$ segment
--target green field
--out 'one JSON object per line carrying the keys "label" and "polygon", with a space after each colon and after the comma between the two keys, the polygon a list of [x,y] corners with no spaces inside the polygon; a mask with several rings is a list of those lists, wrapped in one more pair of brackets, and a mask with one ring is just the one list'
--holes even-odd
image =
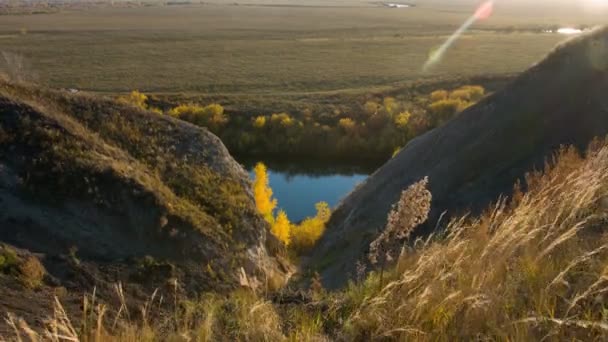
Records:
{"label": "green field", "polygon": [[541,11],[532,11],[522,6],[498,4],[493,18],[475,26],[450,51],[440,65],[429,73],[422,73],[421,68],[430,52],[464,21],[475,8],[475,1],[428,1],[410,9],[389,9],[375,3],[354,0],[297,2],[286,0],[282,2],[260,1],[225,1],[183,6],[142,6],[130,8],[101,7],[77,10],[63,10],[58,13],[31,15],[5,15],[0,17],[0,51],[9,58],[8,64],[0,54],[1,69],[53,87],[74,88],[113,93],[137,89],[150,93],[235,94],[267,93],[272,94],[361,89],[392,85],[432,76],[464,76],[519,72],[534,63],[565,37],[541,32],[548,26],[591,25],[606,22],[606,15],[587,13],[557,6]]}

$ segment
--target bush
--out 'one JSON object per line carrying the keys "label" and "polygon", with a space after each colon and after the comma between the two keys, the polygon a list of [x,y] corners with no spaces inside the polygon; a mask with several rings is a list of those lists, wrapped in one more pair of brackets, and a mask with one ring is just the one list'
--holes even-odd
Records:
{"label": "bush", "polygon": [[276,128],[285,128],[293,126],[295,123],[295,121],[289,114],[285,113],[280,113],[276,114],[272,114],[270,120]]}
{"label": "bush", "polygon": [[401,129],[405,129],[408,126],[411,115],[411,113],[407,112],[403,112],[395,116],[394,120],[394,124],[397,128]]}
{"label": "bush", "polygon": [[211,104],[203,107],[195,104],[182,104],[170,110],[169,115],[176,117],[194,124],[200,126],[209,128],[211,131],[216,132],[220,130],[228,121],[227,117],[224,113],[224,108],[218,104]]}
{"label": "bush", "polygon": [[0,272],[7,274],[13,273],[17,271],[20,260],[15,251],[8,247],[0,247]]}
{"label": "bush", "polygon": [[14,277],[25,287],[33,289],[40,287],[46,274],[45,268],[35,256],[29,255],[23,258],[19,257],[15,251],[8,247],[0,247],[0,272]]}
{"label": "bush", "polygon": [[348,118],[343,118],[339,120],[338,124],[339,126],[345,133],[350,134],[354,133],[356,125],[356,124],[352,119]]}
{"label": "bush", "polygon": [[434,91],[430,94],[430,98],[432,102],[435,102],[447,99],[449,95],[448,91],[444,90],[436,90],[438,91]]}
{"label": "bush", "polygon": [[449,96],[450,99],[458,99],[467,102],[477,102],[483,98],[485,91],[483,87],[479,86],[463,86],[451,92]]}
{"label": "bush", "polygon": [[127,95],[118,97],[119,102],[127,104],[132,105],[141,109],[146,110],[148,109],[148,105],[147,103],[148,97],[144,94],[136,90],[133,91]]}
{"label": "bush", "polygon": [[260,129],[264,127],[265,127],[267,119],[266,116],[258,116],[254,118],[252,122],[253,127]]}
{"label": "bush", "polygon": [[449,120],[464,109],[469,104],[459,99],[446,99],[444,100],[440,100],[429,105],[429,113],[431,120],[432,124],[435,126],[442,124]]}
{"label": "bush", "polygon": [[46,271],[44,267],[36,257],[32,256],[28,256],[20,263],[18,268],[19,272],[19,276],[18,278],[25,287],[33,289],[40,287],[46,274]]}

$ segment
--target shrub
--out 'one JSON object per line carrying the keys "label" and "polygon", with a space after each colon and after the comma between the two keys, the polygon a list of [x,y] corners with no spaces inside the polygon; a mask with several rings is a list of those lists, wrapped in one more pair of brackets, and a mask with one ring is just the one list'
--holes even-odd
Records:
{"label": "shrub", "polygon": [[364,112],[369,116],[371,116],[377,113],[378,113],[381,108],[381,107],[377,102],[373,101],[370,100],[365,103],[363,107]]}
{"label": "shrub", "polygon": [[20,263],[18,268],[19,274],[18,278],[23,285],[28,288],[34,289],[39,287],[42,285],[45,274],[46,276],[46,271],[44,267],[36,257],[32,256],[28,256]]}
{"label": "shrub", "polygon": [[20,260],[15,251],[8,247],[0,247],[0,272],[7,274],[14,273],[18,268]]}
{"label": "shrub", "polygon": [[34,289],[40,287],[46,274],[45,268],[35,256],[29,255],[21,259],[14,250],[8,247],[0,247],[0,272],[13,276],[26,287]]}
{"label": "shrub", "polygon": [[400,105],[395,98],[391,97],[385,97],[383,101],[383,107],[386,112],[391,116],[392,116],[398,112]]}
{"label": "shrub", "polygon": [[444,90],[438,90],[434,91],[430,94],[430,98],[432,102],[435,102],[447,99],[449,95],[448,91]]}
{"label": "shrub", "polygon": [[449,95],[449,99],[457,99],[461,100],[465,102],[477,102],[482,99],[485,94],[485,89],[480,86],[476,86],[466,85],[468,86],[463,86],[453,91]]}
{"label": "shrub", "polygon": [[467,85],[469,86],[464,86],[458,89],[462,90],[466,90],[469,94],[469,97],[470,101],[477,102],[481,100],[484,97],[485,93],[485,89],[481,86],[475,86]]}
{"label": "shrub", "polygon": [[343,118],[339,120],[338,124],[339,126],[344,132],[348,134],[352,134],[355,130],[356,124],[352,119],[348,118]]}
{"label": "shrub", "polygon": [[252,122],[253,126],[254,127],[259,129],[265,127],[267,119],[266,116],[258,116],[254,118]]}
{"label": "shrub", "polygon": [[395,116],[394,120],[394,124],[397,128],[401,129],[405,129],[408,126],[411,115],[411,113],[409,112],[402,112]]}
{"label": "shrub", "polygon": [[466,108],[469,104],[459,99],[447,99],[443,100],[440,100],[429,105],[429,113],[434,126],[439,125],[447,121]]}
{"label": "shrub", "polygon": [[148,105],[147,103],[148,97],[144,94],[136,90],[133,91],[127,95],[118,97],[118,101],[127,104],[132,105],[141,109],[146,110],[148,109]]}
{"label": "shrub", "polygon": [[295,121],[289,114],[285,113],[277,113],[271,115],[270,121],[277,127],[285,128],[293,126],[295,123]]}
{"label": "shrub", "polygon": [[169,115],[173,116],[192,123],[196,125],[209,128],[211,131],[216,132],[228,122],[228,118],[224,113],[224,108],[218,104],[211,104],[204,107],[196,104],[182,104],[170,110]]}

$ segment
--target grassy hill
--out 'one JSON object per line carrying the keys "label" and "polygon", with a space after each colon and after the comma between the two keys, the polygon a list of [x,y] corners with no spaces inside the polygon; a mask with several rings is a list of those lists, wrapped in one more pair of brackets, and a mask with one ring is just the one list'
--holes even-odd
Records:
{"label": "grassy hill", "polygon": [[434,231],[443,212],[451,217],[471,210],[477,213],[500,195],[511,193],[515,182],[535,167],[542,167],[545,159],[562,144],[584,148],[594,137],[608,134],[607,107],[605,93],[608,88],[608,29],[604,28],[588,35],[564,44],[553,51],[542,61],[518,77],[506,87],[466,110],[450,122],[413,140],[395,157],[378,170],[363,184],[349,195],[334,212],[325,235],[314,252],[313,267],[317,267],[328,285],[335,286],[345,283],[348,273],[354,274],[354,263],[362,257],[379,230],[384,227],[389,209],[399,198],[401,191],[424,177],[429,176],[429,188],[433,195],[433,210],[428,224],[416,231],[417,236],[426,236]]}
{"label": "grassy hill", "polygon": [[[242,267],[246,275],[282,283],[285,271],[267,251],[266,245],[273,246],[272,238],[267,236],[268,226],[256,211],[247,173],[231,157],[219,139],[205,130],[180,121],[94,96],[77,95],[2,82],[0,86],[0,238],[8,254],[35,255],[47,270],[37,286],[47,290],[61,287],[79,294],[96,286],[111,290],[111,283],[137,284],[152,290],[172,279],[178,280],[185,293],[197,293],[201,291],[226,291],[238,285]],[[29,307],[35,309],[36,303],[27,303],[25,291],[19,295],[22,301],[12,301],[8,308]],[[6,271],[1,277],[10,277],[13,272]]]}

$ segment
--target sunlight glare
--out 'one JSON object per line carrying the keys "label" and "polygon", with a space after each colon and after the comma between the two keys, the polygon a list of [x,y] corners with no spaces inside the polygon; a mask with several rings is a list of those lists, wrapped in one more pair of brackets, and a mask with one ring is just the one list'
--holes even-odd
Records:
{"label": "sunlight glare", "polygon": [[489,19],[493,13],[495,0],[484,1],[476,10],[475,13],[464,22],[439,48],[431,52],[428,59],[423,67],[423,72],[425,72],[435,65],[440,62],[447,50],[457,41],[459,37],[471,27],[476,21]]}

